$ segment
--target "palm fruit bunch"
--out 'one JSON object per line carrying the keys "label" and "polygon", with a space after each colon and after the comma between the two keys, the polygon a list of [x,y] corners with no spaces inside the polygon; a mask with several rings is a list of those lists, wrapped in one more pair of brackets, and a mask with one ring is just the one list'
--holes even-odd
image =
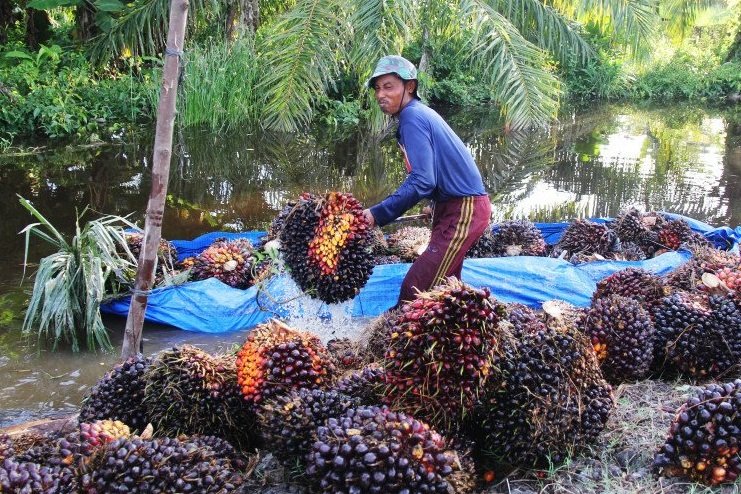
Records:
{"label": "palm fruit bunch", "polygon": [[6,434],[0,434],[0,465],[4,459],[12,456],[15,454],[15,450],[13,442],[11,438]]}
{"label": "palm fruit bunch", "polygon": [[653,216],[643,213],[633,206],[620,212],[610,225],[612,227],[622,242],[631,242],[639,246],[652,242],[657,239],[652,229],[656,224],[659,217],[659,223],[663,224],[663,218],[657,215]]}
{"label": "palm fruit bunch", "polygon": [[451,277],[447,282],[419,295],[415,300],[403,304],[391,323],[392,328],[384,358],[385,403],[394,409],[410,413],[440,429],[455,426],[472,405],[487,379],[498,356],[500,341],[499,320],[505,313],[504,307],[491,298],[488,289],[475,289]]}
{"label": "palm fruit bunch", "polygon": [[577,327],[578,321],[582,318],[586,311],[586,309],[578,307],[560,300],[551,300],[543,303],[541,307],[543,311],[545,323],[546,327],[558,331],[569,331]]}
{"label": "palm fruit bunch", "polygon": [[641,246],[634,242],[622,242],[619,254],[615,256],[616,260],[633,261],[641,261],[647,258],[645,251],[641,247]]}
{"label": "palm fruit bunch", "polygon": [[689,243],[694,243],[700,245],[705,245],[709,243],[703,236],[694,232],[686,221],[681,219],[667,219],[658,230],[658,241],[661,246],[670,250],[677,250],[682,244]]}
{"label": "palm fruit bunch", "polygon": [[741,380],[737,380],[723,384],[712,383],[700,388],[693,397],[680,407],[670,427],[667,439],[654,458],[654,467],[671,476],[683,476],[704,484],[714,485],[735,482],[741,473]]}
{"label": "palm fruit bunch", "polygon": [[361,349],[359,344],[350,340],[349,338],[330,339],[327,343],[326,348],[335,367],[338,371],[342,371],[350,369],[357,369],[363,366],[363,358],[361,354]]}
{"label": "palm fruit bunch", "polygon": [[275,397],[263,402],[258,413],[260,428],[264,440],[279,459],[286,462],[303,461],[316,439],[316,428],[324,424],[329,418],[343,415],[347,409],[359,406],[359,400],[343,394],[335,390],[306,389],[302,388]]}
{"label": "palm fruit bunch", "polygon": [[374,259],[374,265],[378,265],[397,264],[404,262],[399,256],[393,255],[384,255],[382,256],[376,256]]}
{"label": "palm fruit bunch", "polygon": [[80,492],[87,494],[106,494],[116,492],[139,493],[173,493],[177,492],[220,493],[237,492],[243,480],[239,470],[242,466],[234,460],[233,450],[228,443],[214,438],[202,439],[182,439],[166,438],[146,439],[135,437],[129,439],[123,438],[111,442],[91,456],[79,474]]}
{"label": "palm fruit bunch", "polygon": [[337,303],[353,298],[366,283],[372,271],[373,263],[371,231],[363,215],[362,205],[349,193],[329,192],[321,199],[307,192],[301,195],[297,204],[287,217],[280,238],[285,261],[294,280],[303,291],[327,303]]}
{"label": "palm fruit bunch", "polygon": [[253,247],[249,240],[244,238],[229,241],[222,238],[216,241],[196,256],[191,272],[191,277],[196,280],[202,280],[213,277],[232,287],[241,289],[248,288],[251,284],[253,263],[254,265]]}
{"label": "palm fruit bunch", "polygon": [[376,406],[349,408],[343,415],[328,420],[325,426],[318,427],[316,433],[317,437],[307,458],[306,474],[314,481],[319,492],[328,494],[354,492],[386,494],[417,493],[447,493],[449,485],[444,479],[453,473],[454,454],[447,451],[444,439],[427,425],[405,414]]}
{"label": "palm fruit bunch", "polygon": [[682,265],[669,274],[666,278],[668,285],[684,290],[693,290],[701,285],[701,279],[704,273],[716,274],[725,268],[733,270],[737,270],[741,268],[741,257],[735,253],[719,250],[709,246],[692,246],[690,248],[693,257],[687,262]]}
{"label": "palm fruit bunch", "polygon": [[0,492],[5,493],[54,494],[64,494],[76,492],[76,482],[65,472],[72,472],[67,467],[64,472],[57,468],[31,462],[21,461],[14,457],[9,457],[0,463]]}
{"label": "palm fruit bunch", "polygon": [[616,272],[604,278],[597,283],[597,287],[591,299],[595,300],[606,297],[610,295],[618,295],[636,300],[647,306],[652,306],[665,296],[664,283],[660,277],[648,271],[638,268],[629,268]]}
{"label": "palm fruit bunch", "polygon": [[363,332],[360,341],[361,346],[364,347],[364,359],[369,362],[378,362],[382,361],[390,342],[390,338],[393,328],[393,323],[397,317],[398,310],[390,310],[383,313],[373,320]]}
{"label": "palm fruit bunch", "polygon": [[494,226],[493,237],[493,254],[496,257],[511,256],[543,256],[546,252],[546,245],[541,232],[533,223],[528,220],[513,220],[502,222]]}
{"label": "palm fruit bunch", "polygon": [[473,244],[466,254],[466,257],[471,258],[487,258],[496,257],[494,253],[495,251],[495,238],[493,233],[491,227],[487,227],[484,231],[482,235],[475,244]]}
{"label": "palm fruit bunch", "polygon": [[307,388],[322,388],[331,383],[335,370],[330,356],[318,337],[312,334],[296,330],[277,320],[272,320],[267,323],[259,325],[251,331],[237,355],[236,366],[237,380],[244,400],[249,403],[260,404],[263,400],[292,389]]}
{"label": "palm fruit bunch", "polygon": [[457,494],[471,494],[475,492],[486,492],[483,488],[483,475],[480,473],[474,458],[474,450],[475,444],[471,441],[465,438],[451,438],[448,453],[453,455],[453,472],[448,476],[445,479],[452,489],[448,491]]}
{"label": "palm fruit bunch", "polygon": [[537,332],[546,328],[543,318],[533,309],[520,303],[510,303],[506,305],[507,320],[512,324],[512,332],[515,337],[527,333]]}
{"label": "palm fruit bunch", "polygon": [[622,382],[642,379],[648,375],[653,358],[653,348],[655,329],[649,314],[639,301],[614,294],[592,300],[592,305],[579,324],[579,328],[590,340],[600,362],[603,373],[610,382]]}
{"label": "palm fruit bunch", "polygon": [[289,201],[272,220],[264,238],[264,243],[274,240],[279,239],[287,217],[293,210],[297,203],[294,201]]}
{"label": "palm fruit bunch", "polygon": [[[157,251],[158,269],[159,272],[165,266],[174,266],[178,258],[177,248],[170,242],[161,237]],[[128,247],[134,258],[138,261],[141,253],[144,236],[142,233],[128,232],[125,235],[125,239]]]}
{"label": "palm fruit bunch", "polygon": [[387,240],[388,248],[391,254],[399,255],[403,262],[413,262],[426,250],[431,238],[431,232],[430,228],[405,226],[389,235]]}
{"label": "palm fruit bunch", "polygon": [[716,275],[719,281],[723,283],[725,289],[726,289],[735,296],[737,300],[741,300],[741,268],[732,269],[726,267],[717,271]]}
{"label": "palm fruit bunch", "polygon": [[388,244],[383,231],[379,227],[375,227],[371,229],[369,236],[370,247],[373,254],[377,257],[386,255],[388,252]]}
{"label": "palm fruit bunch", "polygon": [[252,439],[249,425],[255,421],[252,411],[242,399],[236,376],[236,358],[231,355],[211,355],[193,346],[184,345],[161,352],[145,373],[146,385],[143,403],[156,432],[160,435],[195,434],[213,435],[228,439],[236,445],[249,445]]}
{"label": "palm fruit bunch", "polygon": [[139,354],[117,365],[94,385],[83,400],[79,417],[79,422],[92,422],[96,420],[118,420],[126,424],[133,430],[142,431],[150,421],[143,403],[146,381],[144,377],[146,370],[151,364],[151,359]]}
{"label": "palm fruit bunch", "polygon": [[464,429],[467,435],[476,442],[479,450],[498,462],[519,466],[544,464],[550,461],[559,462],[596,439],[603,429],[613,405],[610,385],[604,379],[596,357],[586,337],[573,328],[558,330],[548,328],[520,334],[514,341],[508,342],[499,366],[497,379],[490,379]]}
{"label": "palm fruit bunch", "polygon": [[594,255],[607,256],[617,250],[619,243],[616,234],[605,225],[596,223],[585,219],[577,219],[570,224],[565,230],[562,235],[554,250],[554,254],[560,255],[564,250],[571,256],[578,254],[589,256]]}
{"label": "palm fruit bunch", "polygon": [[361,369],[349,373],[344,376],[334,385],[334,389],[343,394],[359,400],[359,403],[363,405],[378,405],[382,403],[384,392],[384,376],[385,370],[377,364],[369,364]]}
{"label": "palm fruit bunch", "polygon": [[696,378],[710,378],[722,375],[738,367],[741,357],[741,311],[732,296],[710,295],[698,293],[677,292],[665,298],[653,310],[656,333],[654,364],[657,368],[668,368]]}

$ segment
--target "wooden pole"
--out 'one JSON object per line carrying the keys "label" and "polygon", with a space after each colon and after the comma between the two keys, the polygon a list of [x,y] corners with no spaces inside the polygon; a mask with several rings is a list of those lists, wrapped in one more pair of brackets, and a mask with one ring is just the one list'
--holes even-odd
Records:
{"label": "wooden pole", "polygon": [[189,4],[187,0],[171,0],[168,33],[163,74],[163,79],[158,108],[154,146],[151,190],[146,213],[143,246],[140,254],[134,291],[131,300],[125,331],[121,357],[123,359],[133,356],[140,350],[142,330],[149,292],[153,283],[153,278],[159,244],[167,190],[172,149],[173,132],[180,67],[180,58],[183,49]]}

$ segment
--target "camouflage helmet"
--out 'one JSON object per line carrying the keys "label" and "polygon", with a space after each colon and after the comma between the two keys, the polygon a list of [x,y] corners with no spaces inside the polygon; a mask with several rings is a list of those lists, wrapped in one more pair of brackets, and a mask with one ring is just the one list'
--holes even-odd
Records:
{"label": "camouflage helmet", "polygon": [[367,82],[367,87],[372,88],[377,77],[388,74],[395,74],[405,81],[417,79],[417,69],[411,62],[403,57],[394,55],[382,57],[378,62],[372,75]]}

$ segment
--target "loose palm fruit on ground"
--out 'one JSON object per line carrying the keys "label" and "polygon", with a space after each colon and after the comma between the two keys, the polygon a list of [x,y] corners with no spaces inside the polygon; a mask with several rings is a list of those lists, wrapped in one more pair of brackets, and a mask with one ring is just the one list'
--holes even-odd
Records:
{"label": "loose palm fruit on ground", "polygon": [[243,289],[251,286],[253,265],[254,265],[253,246],[247,239],[236,239],[231,241],[223,240],[218,240],[196,256],[191,272],[191,278],[201,280],[213,277],[232,287]]}
{"label": "loose palm fruit on ground", "polygon": [[318,337],[313,334],[296,330],[277,320],[272,320],[267,323],[259,325],[250,332],[246,341],[238,352],[236,364],[237,379],[244,399],[248,403],[259,404],[265,399],[293,389],[306,388],[323,388],[332,382],[335,372],[330,356]]}
{"label": "loose palm fruit on ground", "polygon": [[316,440],[316,428],[325,424],[330,417],[338,417],[351,407],[356,407],[360,405],[359,400],[346,395],[334,390],[305,389],[301,388],[265,401],[259,409],[259,423],[264,441],[276,455],[280,459],[286,462],[303,462],[312,445]]}
{"label": "loose palm fruit on ground", "polygon": [[363,215],[362,206],[350,193],[329,192],[322,199],[310,194],[302,194],[297,204],[287,216],[280,238],[283,255],[292,277],[301,289],[310,295],[328,303],[342,302],[353,298],[366,283],[372,272],[373,262],[371,230]]}
{"label": "loose palm fruit on ground", "polygon": [[444,479],[453,473],[454,456],[446,448],[444,439],[427,425],[407,415],[384,408],[372,406],[348,409],[342,416],[329,419],[326,425],[317,428],[317,438],[307,459],[306,473],[313,479],[316,487],[321,493],[358,492],[378,494],[426,493],[447,493],[449,485]]}
{"label": "loose palm fruit on ground", "polygon": [[554,254],[559,254],[564,251],[568,252],[570,257],[576,254],[589,255],[597,254],[605,256],[617,250],[618,245],[617,236],[614,231],[610,230],[607,226],[583,219],[579,219],[572,222],[564,231],[554,250]]}
{"label": "loose palm fruit on ground", "polygon": [[488,289],[475,289],[452,277],[445,283],[418,295],[416,299],[402,305],[391,323],[388,347],[384,357],[385,403],[394,409],[412,414],[441,430],[447,430],[459,422],[471,407],[487,379],[498,356],[501,336],[498,323],[505,314],[504,307],[491,298]]}
{"label": "loose palm fruit on ground", "polygon": [[608,295],[595,300],[578,325],[580,330],[589,338],[595,351],[605,377],[611,382],[616,383],[638,380],[646,377],[649,373],[653,357],[653,348],[655,329],[649,314],[639,301],[618,295]]}
{"label": "loose palm fruit on ground", "polygon": [[665,298],[653,310],[655,327],[657,334],[655,343],[654,366],[657,370],[677,371],[697,379],[713,378],[737,371],[741,362],[741,311],[732,296],[707,295],[699,293],[678,292]]}
{"label": "loose palm fruit on ground", "polygon": [[547,329],[525,333],[507,343],[495,374],[487,383],[475,407],[474,412],[463,428],[465,434],[477,443],[478,450],[497,462],[520,466],[544,465],[550,461],[558,463],[594,441],[602,431],[613,405],[610,386],[604,379],[595,355],[586,337],[574,329],[565,328],[561,330]]}
{"label": "loose palm fruit on ground", "polygon": [[604,278],[597,283],[597,288],[593,295],[592,299],[595,300],[606,297],[610,295],[619,295],[625,297],[631,298],[645,305],[652,306],[665,296],[665,291],[663,282],[659,276],[645,270],[637,268],[627,268]]}
{"label": "loose palm fruit on ground", "polygon": [[253,412],[242,398],[236,375],[236,358],[232,355],[212,355],[191,345],[183,345],[160,353],[145,374],[146,383],[145,394],[143,402],[156,433],[162,435],[194,434],[215,435],[229,440],[240,447],[249,447],[253,441],[252,426],[255,420]]}
{"label": "loose palm fruit on ground", "polygon": [[129,426],[132,430],[141,432],[149,422],[146,410],[143,405],[145,385],[144,373],[151,364],[151,359],[139,354],[117,365],[94,385],[83,400],[79,418],[80,422],[91,422],[97,420],[119,420]]}
{"label": "loose palm fruit on ground", "polygon": [[704,484],[714,485],[736,481],[741,471],[741,457],[739,453],[741,442],[741,379],[723,384],[709,384],[698,390],[695,395],[680,407],[670,427],[666,441],[654,458],[654,466],[666,474],[673,476],[683,476]]}
{"label": "loose palm fruit on ground", "polygon": [[492,244],[492,252],[494,257],[513,256],[523,255],[524,256],[543,256],[546,252],[546,245],[541,232],[533,223],[527,220],[513,220],[511,221],[505,221],[494,225]]}
{"label": "loose palm fruit on ground", "polygon": [[397,255],[405,262],[412,262],[418,258],[426,249],[429,243],[431,235],[431,228],[423,227],[408,227],[403,227],[389,235],[387,241],[388,248],[390,253]]}

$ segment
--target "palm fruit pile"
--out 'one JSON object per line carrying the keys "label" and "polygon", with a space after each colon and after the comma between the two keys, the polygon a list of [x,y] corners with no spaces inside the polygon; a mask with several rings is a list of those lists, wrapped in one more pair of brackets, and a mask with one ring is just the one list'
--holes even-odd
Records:
{"label": "palm fruit pile", "polygon": [[267,323],[259,325],[251,331],[246,341],[237,354],[236,371],[238,384],[245,401],[254,404],[260,404],[263,400],[293,389],[306,388],[322,388],[331,383],[335,372],[330,356],[317,336],[296,330],[277,320],[272,320]]}
{"label": "palm fruit pile", "polygon": [[408,412],[442,430],[458,423],[472,405],[486,381],[498,356],[500,341],[498,325],[505,308],[491,298],[488,289],[475,289],[451,277],[447,282],[419,295],[415,300],[405,303],[390,323],[392,328],[384,358],[385,402],[395,410]]}
{"label": "palm fruit pile", "polygon": [[593,295],[593,300],[595,300],[606,297],[610,295],[618,295],[630,298],[640,302],[645,306],[652,306],[665,296],[664,283],[660,277],[652,273],[642,269],[636,268],[628,268],[612,274],[601,280],[597,283],[597,287]]}
{"label": "palm fruit pile", "polygon": [[330,192],[320,199],[309,193],[302,194],[297,204],[287,216],[280,238],[285,261],[294,280],[303,291],[327,303],[343,302],[354,297],[365,284],[370,276],[374,264],[371,249],[371,234],[359,203],[351,194]]}
{"label": "palm fruit pile", "polygon": [[431,230],[426,227],[417,227],[405,226],[394,232],[388,236],[387,242],[390,253],[399,256],[403,262],[413,262],[426,250],[431,238]]}
{"label": "palm fruit pile", "polygon": [[211,355],[193,346],[185,345],[161,352],[145,373],[146,384],[143,404],[158,435],[197,434],[213,435],[228,439],[237,445],[246,446],[251,442],[249,425],[255,420],[247,404],[243,402],[237,382],[235,368],[236,358],[230,355]]}
{"label": "palm fruit pile", "polygon": [[693,290],[701,286],[701,280],[703,275],[709,273],[718,275],[722,270],[727,269],[734,271],[741,269],[741,258],[738,254],[719,250],[709,246],[695,246],[690,248],[692,255],[691,259],[670,273],[666,278],[667,284],[676,288],[684,290]]}
{"label": "palm fruit pile", "polygon": [[595,351],[605,377],[611,382],[618,383],[645,378],[649,373],[653,357],[653,348],[655,329],[649,314],[637,300],[613,294],[594,300],[590,309],[579,323],[579,328],[589,339]]}
{"label": "palm fruit pile", "polygon": [[326,347],[335,368],[339,371],[361,368],[363,364],[363,357],[361,354],[361,348],[359,344],[350,340],[349,338],[333,339],[328,341]]}
{"label": "palm fruit pile", "polygon": [[493,232],[493,255],[496,257],[524,255],[522,256],[543,256],[546,252],[546,245],[541,232],[533,223],[527,220],[513,220],[502,222],[496,225]]}
{"label": "palm fruit pile", "polygon": [[286,462],[303,461],[316,439],[316,428],[324,424],[329,418],[341,416],[350,408],[360,406],[359,400],[348,396],[334,390],[309,389],[301,388],[265,401],[261,406],[258,413],[260,428],[265,443],[269,445],[278,458]]}
{"label": "palm fruit pile", "polygon": [[513,342],[509,343],[500,362],[497,379],[491,379],[482,393],[471,417],[464,429],[469,437],[475,441],[480,451],[498,462],[520,466],[545,464],[549,461],[558,462],[595,440],[603,429],[613,405],[610,385],[605,381],[591,346],[584,336],[573,328],[553,329],[548,328],[532,331],[515,331],[520,334]]}
{"label": "palm fruit pile", "polygon": [[741,439],[741,380],[737,380],[723,384],[709,384],[698,390],[694,396],[681,406],[669,429],[667,440],[654,457],[654,466],[668,475],[688,477],[695,481],[711,485],[735,482],[741,473],[741,457],[740,453]]}
{"label": "palm fruit pile", "polygon": [[306,474],[313,479],[319,492],[328,494],[354,492],[385,494],[418,493],[447,493],[449,485],[444,479],[453,473],[454,454],[447,452],[444,439],[427,425],[407,415],[384,408],[372,406],[348,409],[342,416],[328,419],[326,426],[317,428],[317,438],[307,459]]}
{"label": "palm fruit pile", "polygon": [[274,240],[279,239],[285,223],[286,219],[296,205],[296,201],[289,201],[272,220],[264,238],[264,243]]}
{"label": "palm fruit pile", "polygon": [[397,264],[404,262],[399,256],[393,255],[382,255],[374,257],[374,265],[378,265]]}
{"label": "palm fruit pile", "polygon": [[252,275],[252,270],[254,262],[253,247],[249,240],[243,238],[229,241],[224,239],[217,240],[195,257],[191,271],[191,277],[196,280],[201,280],[213,277],[232,287],[242,289],[251,287]]}
{"label": "palm fruit pile", "polygon": [[237,492],[243,480],[239,470],[244,467],[229,444],[216,438],[204,438],[180,439],[168,438],[146,439],[137,437],[129,439],[119,439],[108,444],[90,457],[81,471],[79,479],[80,491],[89,494],[106,494],[115,492],[138,493],[173,493],[177,492],[220,493]]}
{"label": "palm fruit pile", "polygon": [[672,370],[699,379],[718,377],[738,369],[741,358],[741,311],[732,296],[710,295],[699,293],[678,292],[663,299],[653,310],[656,333],[654,364],[657,368]]}
{"label": "palm fruit pile", "polygon": [[80,422],[88,422],[107,419],[121,421],[129,426],[132,430],[143,431],[149,421],[146,410],[143,404],[145,387],[146,382],[144,376],[146,369],[151,365],[151,359],[139,354],[117,365],[94,385],[84,399],[81,408],[79,418]]}
{"label": "palm fruit pile", "polygon": [[[162,270],[163,266],[167,266],[172,267],[177,262],[178,256],[176,247],[170,242],[161,237],[157,252],[157,265],[158,271]],[[133,233],[127,232],[125,235],[127,245],[134,258],[138,261],[141,253],[144,236],[142,233]]]}
{"label": "palm fruit pile", "polygon": [[378,405],[382,403],[384,392],[384,376],[385,370],[376,364],[369,364],[361,369],[349,373],[338,380],[334,387],[334,389],[343,394],[359,400],[359,403],[363,405]]}
{"label": "palm fruit pile", "polygon": [[577,219],[571,223],[564,231],[554,250],[554,254],[559,255],[565,251],[571,256],[576,255],[590,256],[594,255],[607,256],[618,250],[618,242],[617,235],[604,224],[600,224],[583,219]]}
{"label": "palm fruit pile", "polygon": [[487,258],[496,257],[494,253],[495,249],[494,236],[491,227],[487,227],[484,231],[482,235],[475,244],[473,244],[466,254],[466,257],[471,258]]}

